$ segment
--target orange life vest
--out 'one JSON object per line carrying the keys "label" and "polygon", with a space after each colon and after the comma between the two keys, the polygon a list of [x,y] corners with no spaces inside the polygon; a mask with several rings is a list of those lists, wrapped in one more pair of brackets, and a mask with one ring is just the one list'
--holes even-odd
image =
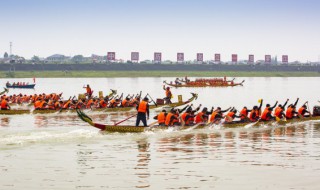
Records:
{"label": "orange life vest", "polygon": [[199,123],[204,122],[204,118],[203,117],[204,113],[202,112],[201,112],[197,114],[195,119],[195,123]]}
{"label": "orange life vest", "polygon": [[1,109],[8,109],[7,102],[4,98],[1,102]]}
{"label": "orange life vest", "polygon": [[274,115],[275,116],[279,118],[281,117],[281,115],[282,111],[283,111],[281,107],[277,107],[275,110]]}
{"label": "orange life vest", "polygon": [[271,113],[272,112],[267,109],[266,108],[262,114],[261,119],[267,121],[271,119],[267,116],[269,114],[267,113]]}
{"label": "orange life vest", "polygon": [[289,107],[286,111],[286,118],[288,119],[292,119],[293,118],[293,114],[292,111],[293,113],[293,108],[291,107]]}
{"label": "orange life vest", "polygon": [[168,126],[172,126],[173,124],[173,122],[170,122],[171,118],[173,115],[171,112],[167,114],[165,121],[165,125]]}
{"label": "orange life vest", "polygon": [[299,114],[303,116],[304,114],[305,107],[304,109],[304,107],[300,107],[298,111]]}
{"label": "orange life vest", "polygon": [[138,108],[138,112],[146,113],[147,111],[147,105],[148,103],[144,101],[141,101]]}
{"label": "orange life vest", "polygon": [[216,111],[215,111],[211,114],[210,121],[211,122],[213,122],[215,120],[215,116],[219,113]]}
{"label": "orange life vest", "polygon": [[107,103],[103,100],[101,100],[100,103],[99,103],[101,108],[103,108],[107,107]]}
{"label": "orange life vest", "polygon": [[121,104],[123,107],[127,107],[127,101],[128,100],[124,99]]}
{"label": "orange life vest", "polygon": [[162,113],[159,113],[157,117],[158,121],[158,125],[159,124],[165,123],[166,117],[165,116],[165,112],[160,112]]}
{"label": "orange life vest", "polygon": [[246,119],[248,114],[247,109],[243,108],[240,113],[240,116],[241,120]]}
{"label": "orange life vest", "polygon": [[167,98],[171,98],[172,95],[170,90],[166,90],[166,96]]}
{"label": "orange life vest", "polygon": [[[249,119],[252,121],[256,121],[258,117],[257,112],[256,110],[252,110],[249,115]],[[254,116],[255,113],[255,118]]]}
{"label": "orange life vest", "polygon": [[40,108],[40,105],[41,103],[38,99],[36,102],[35,100],[34,107],[35,109]]}

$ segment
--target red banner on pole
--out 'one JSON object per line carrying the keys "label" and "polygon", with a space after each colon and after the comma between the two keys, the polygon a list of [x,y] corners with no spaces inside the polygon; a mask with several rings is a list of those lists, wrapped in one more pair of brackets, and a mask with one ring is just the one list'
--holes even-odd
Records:
{"label": "red banner on pole", "polygon": [[215,60],[214,58],[215,62],[220,62],[221,60],[221,55],[219,54],[215,54]]}
{"label": "red banner on pole", "polygon": [[232,54],[232,62],[237,63],[238,59],[237,54]]}
{"label": "red banner on pole", "polygon": [[107,60],[110,61],[114,61],[115,59],[115,52],[108,52],[107,55]]}
{"label": "red banner on pole", "polygon": [[271,63],[271,55],[265,55],[265,63]]}
{"label": "red banner on pole", "polygon": [[254,62],[254,55],[249,55],[248,63],[253,64]]}
{"label": "red banner on pole", "polygon": [[131,61],[139,61],[139,52],[131,52]]}
{"label": "red banner on pole", "polygon": [[282,58],[282,63],[288,63],[288,55],[283,55]]}
{"label": "red banner on pole", "polygon": [[177,53],[177,62],[183,62],[184,60],[184,53]]}
{"label": "red banner on pole", "polygon": [[155,52],[154,55],[154,62],[160,63],[162,59],[162,55],[161,52]]}
{"label": "red banner on pole", "polygon": [[203,53],[197,53],[197,60],[198,62],[202,62],[203,60]]}

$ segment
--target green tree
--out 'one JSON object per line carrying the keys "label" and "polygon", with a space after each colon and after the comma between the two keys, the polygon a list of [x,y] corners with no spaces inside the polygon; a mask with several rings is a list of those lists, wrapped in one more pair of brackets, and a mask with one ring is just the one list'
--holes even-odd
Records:
{"label": "green tree", "polygon": [[35,63],[40,62],[40,58],[39,57],[34,55],[31,59],[32,61],[33,62],[37,62]]}
{"label": "green tree", "polygon": [[8,58],[9,56],[7,52],[4,53],[4,58]]}
{"label": "green tree", "polygon": [[83,61],[84,57],[83,55],[75,55],[72,59],[73,62],[78,63]]}

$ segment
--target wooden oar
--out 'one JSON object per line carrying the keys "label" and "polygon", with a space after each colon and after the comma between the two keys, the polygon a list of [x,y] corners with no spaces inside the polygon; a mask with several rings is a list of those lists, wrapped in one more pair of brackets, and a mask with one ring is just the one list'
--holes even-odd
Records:
{"label": "wooden oar", "polygon": [[132,115],[129,117],[125,119],[114,124],[114,126],[116,126],[121,123],[128,120],[129,119],[133,117],[137,116],[137,114],[133,114],[135,115]]}
{"label": "wooden oar", "polygon": [[157,104],[148,93],[147,96],[149,96],[152,101],[156,106],[157,108]]}

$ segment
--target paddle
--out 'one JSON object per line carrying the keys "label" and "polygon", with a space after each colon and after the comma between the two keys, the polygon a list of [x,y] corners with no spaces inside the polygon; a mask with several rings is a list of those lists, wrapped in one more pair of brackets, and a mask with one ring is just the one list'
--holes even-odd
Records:
{"label": "paddle", "polygon": [[148,93],[147,96],[149,96],[152,101],[156,106],[157,108],[157,104]]}
{"label": "paddle", "polygon": [[116,126],[121,123],[128,120],[129,119],[133,117],[137,116],[137,114],[133,114],[135,115],[132,115],[125,119],[116,123],[114,123],[114,126]]}

